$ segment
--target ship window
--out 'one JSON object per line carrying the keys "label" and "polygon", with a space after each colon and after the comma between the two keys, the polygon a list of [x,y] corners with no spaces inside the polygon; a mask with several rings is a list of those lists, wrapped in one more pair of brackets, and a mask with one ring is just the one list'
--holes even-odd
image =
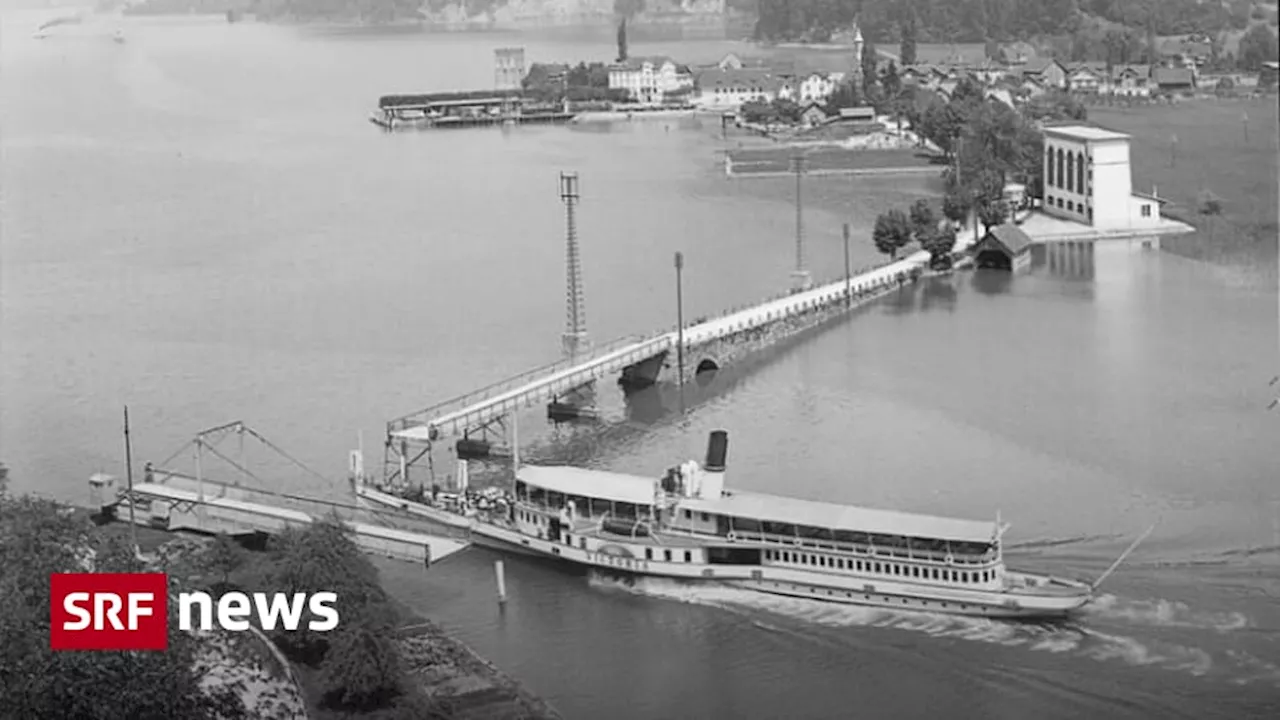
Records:
{"label": "ship window", "polygon": [[686,563],[692,562],[692,555],[691,551],[684,551],[684,559]]}
{"label": "ship window", "polygon": [[584,537],[580,537],[579,540],[579,544],[580,548],[585,549],[587,545],[587,539]]}
{"label": "ship window", "polygon": [[700,518],[702,522],[708,522],[710,521],[710,517],[708,513],[704,512],[703,512],[701,513],[700,514]]}
{"label": "ship window", "polygon": [[932,579],[935,580],[939,579],[939,575],[938,570],[937,568],[932,568],[931,571]]}
{"label": "ship window", "polygon": [[856,563],[856,570],[860,572],[863,571],[863,563],[861,560],[857,560]]}
{"label": "ship window", "polygon": [[912,576],[916,578],[920,578],[920,568],[918,567],[913,567],[912,570]]}
{"label": "ship window", "polygon": [[686,519],[690,519],[692,518],[692,514],[690,510],[686,508],[683,512],[685,520]]}
{"label": "ship window", "polygon": [[828,558],[824,556],[819,556],[819,565],[825,567],[828,565]]}
{"label": "ship window", "polygon": [[672,561],[672,555],[671,550],[664,550],[664,560],[668,562]]}
{"label": "ship window", "polygon": [[837,567],[842,570],[846,569],[846,561],[843,559],[837,559]]}
{"label": "ship window", "polygon": [[653,553],[652,548],[645,548],[645,560],[653,560]]}
{"label": "ship window", "polygon": [[969,581],[969,573],[967,572],[962,572],[961,575],[961,582],[968,583]]}
{"label": "ship window", "polygon": [[874,572],[876,573],[880,573],[882,572],[882,568],[881,563],[877,562],[874,565]]}

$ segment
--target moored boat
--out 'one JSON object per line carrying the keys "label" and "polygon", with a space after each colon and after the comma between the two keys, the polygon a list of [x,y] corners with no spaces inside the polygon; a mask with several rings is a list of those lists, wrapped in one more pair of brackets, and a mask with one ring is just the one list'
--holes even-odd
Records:
{"label": "moored boat", "polygon": [[1049,618],[1066,616],[1089,602],[1094,587],[1086,582],[1005,568],[1002,549],[1003,523],[904,513],[726,489],[727,432],[712,432],[705,464],[689,461],[656,478],[562,466],[524,466],[517,470],[514,490],[480,508],[466,502],[452,511],[423,498],[415,503],[396,490],[357,483],[357,494],[366,501],[425,517],[466,516],[474,539],[488,545],[626,573],[722,583],[774,594],[842,603],[1003,618]]}

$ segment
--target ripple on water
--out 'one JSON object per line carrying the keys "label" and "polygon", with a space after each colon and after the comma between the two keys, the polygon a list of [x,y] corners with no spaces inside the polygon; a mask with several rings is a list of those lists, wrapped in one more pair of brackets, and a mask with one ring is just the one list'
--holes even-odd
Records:
{"label": "ripple on water", "polygon": [[[694,584],[659,578],[620,579],[593,573],[588,580],[593,587],[700,605],[716,607],[735,612],[774,615],[817,626],[846,628],[867,627],[918,633],[932,637],[993,644],[1104,662],[1118,662],[1137,667],[1148,666],[1199,677],[1214,673],[1239,685],[1258,683],[1280,687],[1280,667],[1244,652],[1229,649],[1219,652],[1195,646],[1099,629],[1093,624],[1124,627],[1138,632],[1152,628],[1177,628],[1220,635],[1250,628],[1250,619],[1241,613],[1201,611],[1180,602],[1158,599],[1131,599],[1109,594],[1101,595],[1076,623],[1027,623],[840,604],[771,595],[724,585]],[[753,618],[753,624],[763,629],[784,632],[777,624]]]}

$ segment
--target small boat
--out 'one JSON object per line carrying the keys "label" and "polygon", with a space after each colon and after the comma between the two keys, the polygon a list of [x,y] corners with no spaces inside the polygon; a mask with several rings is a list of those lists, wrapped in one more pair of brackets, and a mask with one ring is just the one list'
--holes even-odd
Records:
{"label": "small boat", "polygon": [[[726,431],[711,432],[705,464],[690,460],[658,478],[559,466],[526,466],[518,468],[513,490],[481,510],[465,502],[459,513],[468,517],[472,538],[486,545],[629,574],[721,583],[778,595],[841,603],[1000,618],[1063,618],[1091,601],[1095,583],[1012,569],[1005,566],[1002,544],[1004,523],[898,512],[734,490],[725,487]],[[396,486],[376,487],[367,480],[355,484],[357,496],[375,506],[396,508],[419,517],[446,514],[447,510],[409,501]],[[465,461],[460,461],[459,478],[466,478]]]}
{"label": "small boat", "polygon": [[124,34],[122,30],[117,29],[114,34],[113,37],[114,42],[121,44],[125,43],[125,38]]}

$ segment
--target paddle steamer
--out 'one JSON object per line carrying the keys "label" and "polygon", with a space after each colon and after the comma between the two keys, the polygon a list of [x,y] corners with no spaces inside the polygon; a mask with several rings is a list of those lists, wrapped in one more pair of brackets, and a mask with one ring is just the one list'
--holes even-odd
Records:
{"label": "paddle steamer", "polygon": [[443,502],[440,495],[411,499],[403,492],[358,481],[356,494],[369,503],[470,528],[474,540],[492,546],[630,574],[715,582],[774,594],[842,603],[1004,618],[1048,618],[1065,616],[1088,603],[1093,586],[1076,580],[1006,569],[1000,540],[1007,526],[999,521],[977,521],[895,512],[726,489],[727,432],[711,432],[705,464],[691,460],[655,478],[561,466],[518,467],[513,494],[497,491],[482,496],[465,491],[465,471],[459,481],[465,492]]}

